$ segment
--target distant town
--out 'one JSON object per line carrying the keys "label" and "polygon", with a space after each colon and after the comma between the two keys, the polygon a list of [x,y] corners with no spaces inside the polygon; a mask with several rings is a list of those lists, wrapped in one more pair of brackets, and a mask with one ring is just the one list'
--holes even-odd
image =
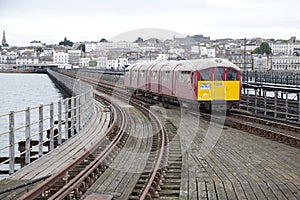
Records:
{"label": "distant town", "polygon": [[262,71],[266,70],[283,71],[293,71],[300,70],[300,41],[293,37],[286,39],[243,38],[239,39],[233,39],[227,38],[215,40],[211,40],[209,36],[198,35],[188,36],[181,38],[174,37],[170,39],[162,41],[156,38],[144,39],[139,37],[134,41],[121,41],[115,42],[109,41],[103,38],[98,41],[74,42],[64,38],[56,44],[49,45],[37,40],[31,41],[27,47],[22,47],[10,46],[6,39],[5,30],[3,30],[2,42],[0,48],[0,70],[26,68],[32,66],[37,66],[41,64],[55,65],[59,68],[69,69],[74,68],[108,69],[113,70],[122,70],[133,63],[150,62],[157,60],[176,60],[189,59],[212,58],[216,57],[227,59],[239,66],[244,71]]}

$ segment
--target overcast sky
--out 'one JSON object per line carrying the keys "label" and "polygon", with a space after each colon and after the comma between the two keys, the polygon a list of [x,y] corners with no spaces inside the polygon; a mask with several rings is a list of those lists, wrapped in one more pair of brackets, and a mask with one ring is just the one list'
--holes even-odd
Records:
{"label": "overcast sky", "polygon": [[201,34],[205,36],[209,36],[213,39],[224,38],[243,38],[264,37],[262,38],[289,39],[292,35],[300,39],[300,5],[298,0],[183,0],[179,1],[175,0],[85,0],[78,1],[74,0],[53,0],[49,1],[33,0],[0,0],[0,38],[2,41],[2,32],[5,28],[7,42],[11,45],[28,45],[31,40],[40,40],[45,43],[50,44],[57,44],[65,37],[74,42],[81,41],[98,41],[102,38],[110,39],[117,35],[137,29],[144,29],[144,32],[152,33],[149,28],[164,29],[179,33],[184,36],[188,35]]}

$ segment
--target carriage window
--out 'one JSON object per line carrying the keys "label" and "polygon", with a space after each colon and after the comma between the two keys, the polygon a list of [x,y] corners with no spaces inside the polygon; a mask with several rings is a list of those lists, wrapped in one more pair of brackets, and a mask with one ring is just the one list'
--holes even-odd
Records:
{"label": "carriage window", "polygon": [[183,71],[179,72],[179,82],[189,83],[190,81],[190,73],[192,72],[188,71]]}
{"label": "carriage window", "polygon": [[211,69],[203,69],[205,70],[201,70],[200,73],[200,81],[209,81],[211,78]]}
{"label": "carriage window", "polygon": [[151,75],[151,78],[155,80],[157,80],[158,79],[157,75],[157,71],[153,71]]}
{"label": "carriage window", "polygon": [[227,71],[227,80],[232,80],[233,81],[238,80],[238,75],[236,70],[231,68],[228,68]]}
{"label": "carriage window", "polygon": [[143,71],[140,71],[140,78],[145,78],[146,72],[145,74],[145,70],[141,70]]}
{"label": "carriage window", "polygon": [[167,81],[171,80],[171,75],[170,71],[162,71],[161,74],[161,78],[163,81]]}
{"label": "carriage window", "polygon": [[217,67],[216,69],[215,67],[215,81],[220,81],[224,80],[224,72],[225,68],[221,67]]}
{"label": "carriage window", "polygon": [[137,70],[134,70],[132,73],[132,77],[135,78],[137,78],[137,74],[138,74]]}

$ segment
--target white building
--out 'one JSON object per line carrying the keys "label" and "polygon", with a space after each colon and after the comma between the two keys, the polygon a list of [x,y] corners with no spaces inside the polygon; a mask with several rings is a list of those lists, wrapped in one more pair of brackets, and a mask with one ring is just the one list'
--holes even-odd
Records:
{"label": "white building", "polygon": [[65,64],[69,63],[69,54],[67,53],[61,52],[57,52],[56,54],[56,51],[53,55],[53,62],[59,64]]}
{"label": "white building", "polygon": [[97,60],[97,68],[106,68],[108,60],[108,58],[106,57],[98,57]]}
{"label": "white building", "polygon": [[0,64],[7,64],[7,55],[3,54],[5,55],[0,55]]}
{"label": "white building", "polygon": [[80,58],[80,65],[78,66],[83,67],[88,67],[89,65],[90,58]]}
{"label": "white building", "polygon": [[271,68],[272,70],[281,71],[289,70],[292,71],[300,70],[300,57],[293,56],[290,56],[286,57],[272,57],[271,60],[272,65]]}
{"label": "white building", "polygon": [[270,43],[269,44],[272,50],[272,54],[276,56],[277,55],[282,55],[291,56],[298,50],[295,50],[300,48],[300,41],[298,41],[297,42],[296,37],[293,37],[287,41],[277,41]]}
{"label": "white building", "polygon": [[16,63],[18,65],[25,65],[38,64],[39,62],[39,61],[38,57],[31,57],[23,56],[19,56],[18,58],[17,56]]}
{"label": "white building", "polygon": [[89,53],[90,52],[94,50],[96,50],[97,46],[97,42],[86,42],[85,45],[85,51]]}

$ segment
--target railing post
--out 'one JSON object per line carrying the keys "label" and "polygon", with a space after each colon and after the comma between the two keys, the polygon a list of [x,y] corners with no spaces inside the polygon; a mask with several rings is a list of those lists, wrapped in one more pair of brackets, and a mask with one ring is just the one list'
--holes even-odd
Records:
{"label": "railing post", "polygon": [[14,135],[15,129],[15,122],[14,113],[12,110],[9,115],[9,147],[9,174],[13,174],[15,170],[15,133]]}
{"label": "railing post", "polygon": [[66,141],[69,137],[68,138],[69,120],[69,116],[68,112],[69,113],[68,109],[69,107],[68,102],[69,104],[69,99],[66,99],[65,102],[64,106],[65,104],[65,137]]}
{"label": "railing post", "polygon": [[30,107],[27,107],[26,112],[25,110],[26,116],[26,120],[25,125],[26,123],[25,134],[26,139],[25,150],[25,164],[29,164],[30,162],[30,149],[31,151],[30,142],[31,133],[30,127],[31,129],[30,124],[31,126],[30,119]]}
{"label": "railing post", "polygon": [[54,149],[54,108],[53,101],[50,105],[50,151]]}
{"label": "railing post", "polygon": [[74,113],[75,112],[74,109],[75,109],[74,106],[75,108],[74,97],[72,97],[71,100],[71,110],[70,108],[71,116],[71,137],[75,136],[74,135],[74,116],[75,118]]}
{"label": "railing post", "polygon": [[278,91],[275,91],[275,93],[274,97],[275,95],[274,100],[274,117],[277,118],[277,103],[278,95]]}
{"label": "railing post", "polygon": [[249,97],[250,99],[249,94],[249,89],[247,89],[247,100],[246,98],[247,104],[246,102],[247,106],[247,111],[249,111],[249,105],[250,107],[249,102],[250,101]]}
{"label": "railing post", "polygon": [[81,93],[78,97],[78,126],[79,130],[78,130],[79,132],[82,128],[82,120],[81,122],[82,118],[82,110],[81,106],[82,100],[82,95]]}
{"label": "railing post", "polygon": [[42,103],[39,107],[39,157],[43,156],[43,120],[44,122],[43,115],[43,107]]}
{"label": "railing post", "polygon": [[297,96],[298,104],[298,122],[300,122],[300,92]]}
{"label": "railing post", "polygon": [[286,95],[285,96],[286,100],[285,98],[285,118],[288,119],[289,110],[288,107],[288,92],[285,92]]}
{"label": "railing post", "polygon": [[266,90],[263,90],[264,100],[264,115],[266,115],[267,111],[266,113],[267,107],[267,97]]}
{"label": "railing post", "polygon": [[257,114],[257,90],[255,88],[255,105],[254,103],[255,110],[255,114]]}
{"label": "railing post", "polygon": [[79,114],[80,116],[79,109],[79,103],[80,95],[77,95],[75,98],[75,106],[76,110],[75,108],[75,113],[76,119],[75,117],[76,121],[75,123],[77,134],[79,131]]}
{"label": "railing post", "polygon": [[62,102],[60,99],[58,102],[58,143],[59,145],[62,144]]}

